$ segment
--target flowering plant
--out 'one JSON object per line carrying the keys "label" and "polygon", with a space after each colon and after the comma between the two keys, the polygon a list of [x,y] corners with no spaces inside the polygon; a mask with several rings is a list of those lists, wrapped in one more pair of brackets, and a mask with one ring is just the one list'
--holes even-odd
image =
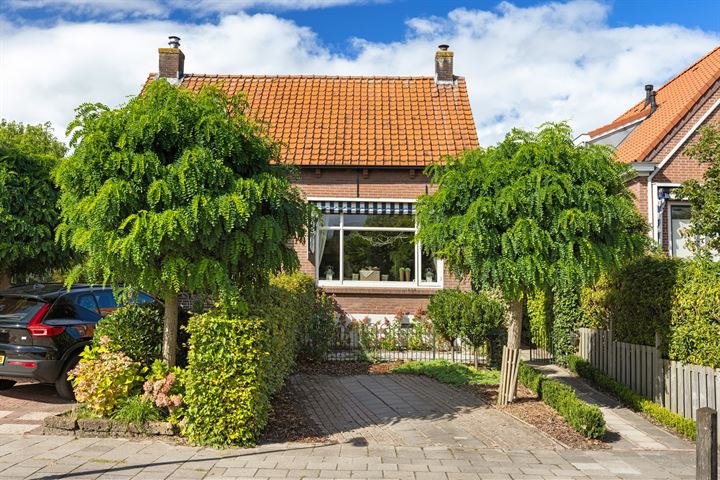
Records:
{"label": "flowering plant", "polygon": [[96,413],[101,416],[108,416],[128,397],[131,392],[143,379],[141,375],[146,370],[139,363],[135,362],[112,344],[107,336],[102,336],[96,346],[86,346],[84,350],[80,355],[80,360],[77,366],[69,372],[68,378],[73,384],[75,396],[78,402],[85,404]]}
{"label": "flowering plant", "polygon": [[154,403],[157,407],[166,409],[171,416],[175,413],[182,404],[183,396],[183,370],[177,367],[169,369],[163,361],[156,360],[151,367],[151,371],[146,380],[143,387],[144,393],[144,398]]}

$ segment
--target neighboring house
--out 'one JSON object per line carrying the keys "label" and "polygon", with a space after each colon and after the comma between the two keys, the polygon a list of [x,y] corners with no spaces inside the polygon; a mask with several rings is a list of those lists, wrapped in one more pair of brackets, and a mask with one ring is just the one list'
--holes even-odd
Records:
{"label": "neighboring house", "polygon": [[314,228],[306,245],[296,244],[302,270],[317,279],[318,284],[335,297],[346,313],[359,319],[367,316],[374,320],[391,317],[399,311],[412,315],[438,289],[456,286],[460,283],[449,275],[442,262],[425,255],[413,239],[416,232],[415,203],[419,196],[430,192],[430,186],[422,171],[428,164],[479,146],[464,78],[453,74],[453,53],[443,44],[435,55],[435,76],[415,77],[355,76],[225,75],[188,74],[184,72],[184,57],[176,37],[171,37],[171,48],[160,48],[159,73],[150,75],[148,83],[161,77],[195,91],[206,85],[215,85],[230,94],[246,93],[252,115],[268,124],[269,135],[282,144],[282,161],[298,166],[299,174],[296,184],[323,213],[323,222]]}
{"label": "neighboring house", "polygon": [[645,98],[611,123],[579,137],[577,142],[605,144],[615,147],[617,158],[621,161],[632,165],[637,175],[628,185],[636,197],[636,205],[651,227],[651,236],[672,256],[684,257],[691,255],[682,232],[689,222],[690,210],[687,202],[675,195],[674,190],[683,182],[690,179],[701,180],[707,167],[688,158],[684,151],[686,147],[697,139],[700,127],[720,120],[720,46],[703,57],[684,71],[655,91],[652,85],[645,85]]}

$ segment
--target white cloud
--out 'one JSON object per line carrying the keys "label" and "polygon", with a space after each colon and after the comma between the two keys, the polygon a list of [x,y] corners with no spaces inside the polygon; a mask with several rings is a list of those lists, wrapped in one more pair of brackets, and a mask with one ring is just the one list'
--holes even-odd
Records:
{"label": "white cloud", "polygon": [[279,11],[296,10],[309,10],[356,4],[378,3],[386,0],[6,0],[8,6],[11,10],[19,12],[34,10],[43,10],[47,13],[56,13],[80,15],[109,20],[118,20],[128,18],[167,18],[172,11],[187,11],[201,17],[218,14],[234,14],[249,9],[275,10]]}
{"label": "white cloud", "polygon": [[642,97],[645,82],[659,85],[718,44],[718,35],[672,25],[613,28],[606,26],[607,7],[596,2],[581,1],[522,9],[503,2],[495,11],[458,9],[441,18],[409,19],[406,39],[391,43],[375,43],[355,38],[356,56],[346,57],[329,52],[311,30],[270,14],[224,16],[218,24],[180,24],[165,20],[148,20],[131,23],[61,23],[46,29],[29,26],[0,26],[0,117],[34,123],[50,120],[61,135],[79,103],[93,101],[116,105],[138,92],[148,73],[157,70],[157,47],[165,46],[167,34],[181,35],[187,72],[206,73],[376,75],[433,75],[433,55],[438,43],[449,43],[455,52],[455,72],[467,79],[474,115],[482,145],[493,143],[512,127],[532,128],[545,121],[568,119],[577,132],[587,131],[613,119]]}

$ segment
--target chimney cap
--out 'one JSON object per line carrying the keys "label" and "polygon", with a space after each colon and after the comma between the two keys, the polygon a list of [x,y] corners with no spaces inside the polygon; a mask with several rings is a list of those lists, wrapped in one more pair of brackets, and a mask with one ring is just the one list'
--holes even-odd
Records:
{"label": "chimney cap", "polygon": [[449,49],[449,45],[445,44],[441,44],[437,47],[442,51],[447,51]]}
{"label": "chimney cap", "polygon": [[651,84],[646,84],[644,88],[647,92],[649,92],[653,90],[654,86]]}
{"label": "chimney cap", "polygon": [[169,40],[168,45],[172,48],[179,48],[180,46],[180,37],[176,36],[169,36],[168,38]]}

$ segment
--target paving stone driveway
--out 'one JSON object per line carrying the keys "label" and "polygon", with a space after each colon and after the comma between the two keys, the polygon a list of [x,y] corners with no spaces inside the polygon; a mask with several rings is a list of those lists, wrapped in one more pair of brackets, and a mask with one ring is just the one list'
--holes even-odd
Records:
{"label": "paving stone driveway", "polygon": [[52,386],[29,382],[16,384],[12,389],[0,390],[0,434],[21,434],[40,430],[43,418],[68,410],[73,404],[59,397]]}
{"label": "paving stone driveway", "polygon": [[462,390],[425,377],[424,376],[395,375],[364,375],[336,377],[323,375],[297,375],[292,377],[290,387],[316,422],[332,440],[341,443],[353,441],[400,446],[430,446],[488,448],[557,448],[559,444],[536,429],[487,405],[476,397]]}

